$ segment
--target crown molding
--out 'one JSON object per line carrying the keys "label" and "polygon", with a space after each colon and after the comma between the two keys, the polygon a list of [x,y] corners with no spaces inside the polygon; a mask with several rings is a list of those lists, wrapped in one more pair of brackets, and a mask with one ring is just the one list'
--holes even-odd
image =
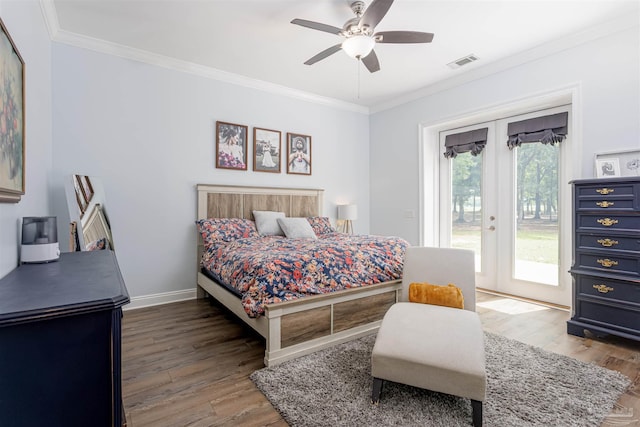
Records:
{"label": "crown molding", "polygon": [[314,94],[307,92],[189,62],[118,44],[62,30],[60,28],[53,0],[40,0],[42,12],[52,41],[119,57],[196,75],[206,78],[288,97],[308,102],[367,115],[383,111],[474,81],[577,46],[588,42],[639,26],[638,14],[628,14],[620,18],[593,27],[587,30],[561,38],[500,60],[467,71],[458,75],[397,97],[389,101],[384,101],[368,107]]}
{"label": "crown molding", "polygon": [[52,41],[90,50],[101,53],[145,63],[231,84],[271,93],[330,107],[368,115],[370,111],[368,107],[314,94],[280,85],[259,80],[205,66],[157,54],[147,51],[78,34],[60,29],[54,4],[52,0],[40,0],[44,18]]}
{"label": "crown molding", "polygon": [[57,14],[53,0],[40,0],[40,4],[44,19],[50,38],[53,40],[60,29]]}
{"label": "crown molding", "polygon": [[629,14],[624,16],[593,27],[587,30],[558,39],[480,67],[475,68],[458,75],[397,97],[387,102],[382,102],[370,107],[370,114],[372,114],[393,108],[479,79],[543,58],[597,39],[640,26],[639,14]]}

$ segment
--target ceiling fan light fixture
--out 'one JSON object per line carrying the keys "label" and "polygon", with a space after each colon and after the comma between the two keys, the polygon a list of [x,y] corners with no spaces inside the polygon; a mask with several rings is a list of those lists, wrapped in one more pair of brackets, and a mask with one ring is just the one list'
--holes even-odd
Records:
{"label": "ceiling fan light fixture", "polygon": [[342,44],[342,48],[346,54],[353,58],[360,59],[366,57],[373,49],[375,45],[375,40],[371,36],[361,35],[356,35],[346,39]]}

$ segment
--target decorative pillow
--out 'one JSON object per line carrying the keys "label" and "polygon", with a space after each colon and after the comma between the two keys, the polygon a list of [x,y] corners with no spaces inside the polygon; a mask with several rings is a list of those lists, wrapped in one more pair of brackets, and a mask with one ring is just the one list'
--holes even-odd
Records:
{"label": "decorative pillow", "polygon": [[459,288],[452,284],[445,286],[434,285],[427,283],[411,283],[409,289],[409,301],[419,303],[436,305],[464,309],[464,301],[462,292]]}
{"label": "decorative pillow", "polygon": [[108,241],[106,237],[105,237],[98,239],[89,243],[84,248],[88,251],[102,250],[109,249],[109,245]]}
{"label": "decorative pillow", "polygon": [[255,225],[253,221],[247,219],[231,218],[209,218],[196,221],[198,230],[202,236],[205,247],[215,242],[230,242],[242,238],[259,237]]}
{"label": "decorative pillow", "polygon": [[322,235],[335,232],[335,230],[332,226],[328,217],[308,217],[307,220],[310,224],[314,232],[318,236]]}
{"label": "decorative pillow", "polygon": [[264,236],[276,235],[277,236],[283,236],[284,233],[277,221],[278,218],[285,218],[284,212],[268,211],[253,211],[253,215],[255,220],[255,224],[259,235]]}
{"label": "decorative pillow", "polygon": [[298,238],[317,239],[315,232],[306,218],[278,218],[277,221],[280,227],[284,232],[287,238]]}

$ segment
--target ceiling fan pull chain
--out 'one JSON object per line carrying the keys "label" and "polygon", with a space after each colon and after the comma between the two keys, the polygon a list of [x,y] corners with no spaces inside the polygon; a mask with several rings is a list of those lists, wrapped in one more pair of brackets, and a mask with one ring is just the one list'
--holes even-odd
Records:
{"label": "ceiling fan pull chain", "polygon": [[360,99],[360,77],[361,61],[358,57],[357,64],[358,62],[357,69],[357,99]]}

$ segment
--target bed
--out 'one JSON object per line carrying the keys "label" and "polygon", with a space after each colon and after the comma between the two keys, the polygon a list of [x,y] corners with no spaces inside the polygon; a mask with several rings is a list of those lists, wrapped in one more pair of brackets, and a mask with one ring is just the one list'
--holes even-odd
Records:
{"label": "bed", "polygon": [[[197,245],[197,270],[198,298],[212,297],[232,312],[241,320],[266,339],[264,363],[269,366],[339,343],[347,341],[375,332],[388,308],[398,300],[401,284],[399,279],[285,301],[264,304],[261,314],[250,318],[240,298],[201,269],[202,256],[205,252],[202,237],[198,232]],[[253,219],[252,212],[256,210],[284,212],[287,217],[314,217],[321,216],[323,204],[323,190],[314,189],[249,187],[197,184],[198,202],[197,219],[226,218]]]}

